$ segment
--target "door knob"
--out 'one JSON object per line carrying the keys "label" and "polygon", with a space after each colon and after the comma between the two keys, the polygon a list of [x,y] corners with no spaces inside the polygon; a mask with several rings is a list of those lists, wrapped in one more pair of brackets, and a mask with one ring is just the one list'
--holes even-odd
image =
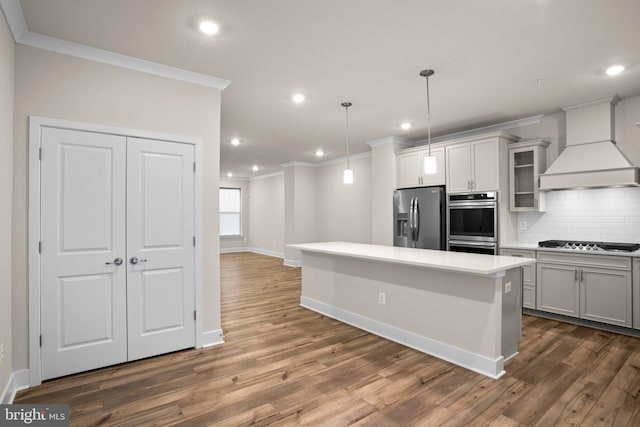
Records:
{"label": "door knob", "polygon": [[137,263],[142,263],[147,262],[147,259],[140,259],[136,257],[131,257],[130,259],[130,263],[134,265],[139,264]]}
{"label": "door knob", "polygon": [[122,258],[118,257],[119,258],[115,258],[112,262],[106,262],[105,265],[114,265],[118,266],[122,264],[123,262]]}

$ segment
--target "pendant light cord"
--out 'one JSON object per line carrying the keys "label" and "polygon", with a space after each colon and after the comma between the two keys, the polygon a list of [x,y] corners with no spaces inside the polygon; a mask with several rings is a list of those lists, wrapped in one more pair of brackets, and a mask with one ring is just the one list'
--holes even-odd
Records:
{"label": "pendant light cord", "polygon": [[350,169],[349,158],[349,117],[348,110],[349,106],[345,107],[346,117],[346,136],[347,156],[347,169]]}
{"label": "pendant light cord", "polygon": [[428,140],[428,155],[431,156],[431,128],[430,107],[429,81],[429,77],[427,74],[426,79],[426,92],[427,96],[426,100],[427,110],[427,120]]}
{"label": "pendant light cord", "polygon": [[349,117],[348,108],[353,104],[350,102],[344,102],[340,104],[345,108],[346,120],[346,135],[347,157],[347,169],[350,169],[349,156]]}

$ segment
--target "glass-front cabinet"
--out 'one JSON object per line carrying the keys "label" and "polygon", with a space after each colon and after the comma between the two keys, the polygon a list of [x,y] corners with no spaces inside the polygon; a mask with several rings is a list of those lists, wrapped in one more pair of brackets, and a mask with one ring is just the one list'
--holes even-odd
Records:
{"label": "glass-front cabinet", "polygon": [[544,193],[539,192],[539,175],[544,172],[546,165],[546,148],[549,144],[549,141],[539,140],[534,140],[509,144],[509,165],[510,187],[510,211],[544,211]]}

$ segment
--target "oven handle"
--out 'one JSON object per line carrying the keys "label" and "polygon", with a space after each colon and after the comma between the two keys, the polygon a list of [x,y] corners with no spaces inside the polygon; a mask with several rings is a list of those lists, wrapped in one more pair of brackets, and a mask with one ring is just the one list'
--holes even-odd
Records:
{"label": "oven handle", "polygon": [[497,207],[497,203],[494,201],[487,202],[449,202],[449,209],[453,208],[466,209],[478,208],[491,207]]}
{"label": "oven handle", "polygon": [[497,247],[497,243],[487,242],[479,242],[463,241],[449,240],[449,244],[452,245],[459,246],[478,247],[495,248]]}

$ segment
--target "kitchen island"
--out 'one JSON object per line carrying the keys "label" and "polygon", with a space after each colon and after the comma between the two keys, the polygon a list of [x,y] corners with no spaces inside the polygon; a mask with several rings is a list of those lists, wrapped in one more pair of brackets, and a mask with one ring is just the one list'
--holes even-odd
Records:
{"label": "kitchen island", "polygon": [[533,259],[339,242],[288,245],[302,252],[302,281],[301,306],[407,346],[493,378],[498,378],[504,374],[504,361],[516,355],[521,327],[521,295],[522,281],[521,266],[536,263]]}

